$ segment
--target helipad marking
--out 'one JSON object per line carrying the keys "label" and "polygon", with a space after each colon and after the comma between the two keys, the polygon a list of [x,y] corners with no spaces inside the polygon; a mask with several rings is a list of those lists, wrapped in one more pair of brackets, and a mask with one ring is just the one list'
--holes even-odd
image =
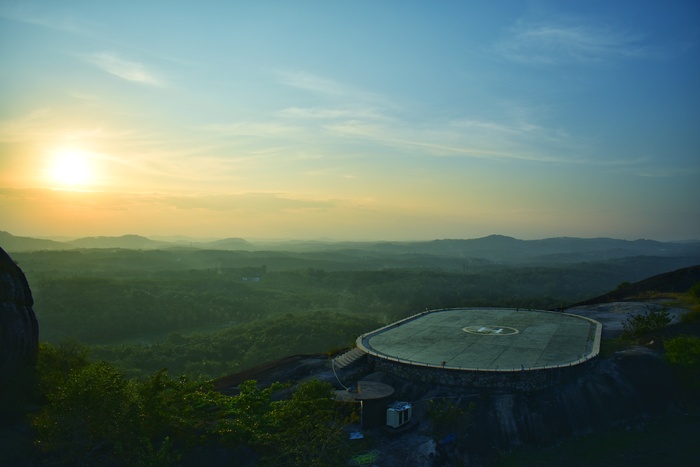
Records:
{"label": "helipad marking", "polygon": [[519,333],[519,330],[511,327],[500,326],[482,325],[476,325],[472,326],[468,326],[461,329],[465,332],[473,334],[494,336],[513,335]]}

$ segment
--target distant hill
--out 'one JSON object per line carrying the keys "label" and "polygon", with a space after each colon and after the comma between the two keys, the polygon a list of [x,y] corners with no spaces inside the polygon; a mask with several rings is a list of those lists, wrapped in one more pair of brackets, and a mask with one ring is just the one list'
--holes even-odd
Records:
{"label": "distant hill", "polygon": [[203,248],[219,250],[253,250],[255,249],[254,245],[247,241],[241,238],[228,238],[226,239],[209,242],[199,244],[198,247]]}
{"label": "distant hill", "polygon": [[615,290],[600,296],[572,305],[572,307],[630,300],[636,300],[647,297],[651,294],[678,293],[686,293],[695,283],[700,282],[700,265],[695,265],[668,272],[653,276],[631,284],[622,286]]}
{"label": "distant hill", "polygon": [[521,240],[501,235],[491,235],[486,237],[474,239],[447,239],[413,242],[337,242],[314,241],[254,242],[253,246],[260,248],[301,252],[310,252],[350,250],[378,252],[394,254],[416,254],[446,256],[457,258],[481,258],[505,262],[524,261],[531,262],[539,260],[549,262],[594,261],[633,256],[675,256],[700,255],[700,241],[678,242],[661,242],[650,240],[637,240],[633,241],[607,238],[585,238],[565,237],[536,240]]}
{"label": "distant hill", "polygon": [[536,240],[521,240],[498,235],[493,235],[487,237],[469,240],[437,240],[420,245],[418,249],[426,253],[457,255],[467,257],[478,257],[513,261],[518,259],[529,260],[540,258],[549,261],[558,259],[567,261],[575,257],[581,260],[601,260],[631,256],[669,256],[684,255],[689,252],[700,253],[700,242],[677,243],[661,242],[649,240],[637,240],[633,241],[605,238],[594,238],[590,239],[567,237]]}
{"label": "distant hill", "polygon": [[156,240],[137,235],[87,237],[65,242],[14,236],[6,232],[0,232],[0,245],[10,252],[88,248],[92,249],[109,248],[144,250],[167,249],[192,249],[238,251],[268,251],[323,254],[330,252],[342,253],[349,257],[364,257],[368,255],[381,255],[393,258],[448,258],[452,260],[482,261],[506,264],[542,264],[603,261],[633,257],[686,257],[686,264],[700,263],[700,241],[672,242],[660,242],[652,240],[637,240],[633,241],[607,238],[585,238],[565,237],[536,240],[523,240],[501,235],[495,235],[474,239],[443,239],[428,241],[402,242],[298,241],[250,241],[240,238],[229,238],[211,241]]}
{"label": "distant hill", "polygon": [[14,236],[9,233],[4,231],[0,231],[0,246],[9,253],[45,250],[60,250],[73,249],[77,247],[64,243],[51,240],[39,239],[27,237]]}
{"label": "distant hill", "polygon": [[86,237],[73,240],[67,243],[79,248],[113,248],[136,249],[158,249],[172,247],[172,243],[153,240],[137,235],[125,235],[117,237],[104,236],[94,237]]}

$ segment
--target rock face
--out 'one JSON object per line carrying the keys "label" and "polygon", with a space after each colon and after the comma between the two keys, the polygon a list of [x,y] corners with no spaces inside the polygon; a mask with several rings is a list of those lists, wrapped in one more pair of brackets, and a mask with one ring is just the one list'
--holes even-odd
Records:
{"label": "rock face", "polygon": [[511,393],[491,394],[477,401],[478,409],[466,443],[462,448],[466,452],[475,452],[492,447],[502,450],[506,450],[525,445],[543,445],[566,437],[587,434],[596,430],[617,427],[632,427],[668,413],[673,407],[678,394],[676,382],[671,370],[658,354],[650,350],[640,347],[617,353],[610,358],[600,361],[597,366],[576,382],[549,389],[535,394]]}
{"label": "rock face", "polygon": [[38,323],[33,308],[33,300],[30,288],[24,273],[4,250],[0,247],[0,389],[6,386],[16,374],[33,361],[38,349],[38,336],[39,332]]}

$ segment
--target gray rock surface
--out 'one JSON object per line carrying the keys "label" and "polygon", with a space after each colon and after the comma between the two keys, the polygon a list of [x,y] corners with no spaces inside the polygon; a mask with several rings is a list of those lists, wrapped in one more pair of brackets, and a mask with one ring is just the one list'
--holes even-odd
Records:
{"label": "gray rock surface", "polygon": [[673,376],[660,357],[652,351],[640,347],[617,353],[611,358],[600,361],[597,367],[576,382],[534,394],[511,393],[492,395],[481,401],[480,421],[485,423],[472,436],[486,435],[487,440],[497,447],[505,450],[529,444],[544,444],[564,437],[582,435],[597,430],[643,421],[650,418],[662,415],[672,408],[676,389]]}
{"label": "gray rock surface", "polygon": [[33,308],[33,300],[31,291],[25,275],[20,268],[4,250],[0,247],[0,388],[4,387],[25,367],[33,361],[38,349],[39,326]]}
{"label": "gray rock surface", "polygon": [[568,313],[593,319],[603,324],[603,330],[602,334],[604,338],[612,338],[619,337],[622,333],[625,321],[637,314],[643,314],[648,311],[654,311],[667,310],[671,319],[671,324],[678,323],[683,315],[688,313],[691,310],[679,308],[670,308],[665,305],[664,301],[655,302],[647,301],[641,302],[628,301],[624,302],[612,302],[578,306],[564,310]]}

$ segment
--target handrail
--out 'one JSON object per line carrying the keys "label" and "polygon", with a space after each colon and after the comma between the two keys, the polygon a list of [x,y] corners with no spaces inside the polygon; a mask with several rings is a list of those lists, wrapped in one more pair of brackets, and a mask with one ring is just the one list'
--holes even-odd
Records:
{"label": "handrail", "polygon": [[335,359],[333,358],[332,357],[331,362],[332,371],[336,379],[341,386],[347,391],[351,390],[350,389],[342,383],[337,374],[335,368]]}

